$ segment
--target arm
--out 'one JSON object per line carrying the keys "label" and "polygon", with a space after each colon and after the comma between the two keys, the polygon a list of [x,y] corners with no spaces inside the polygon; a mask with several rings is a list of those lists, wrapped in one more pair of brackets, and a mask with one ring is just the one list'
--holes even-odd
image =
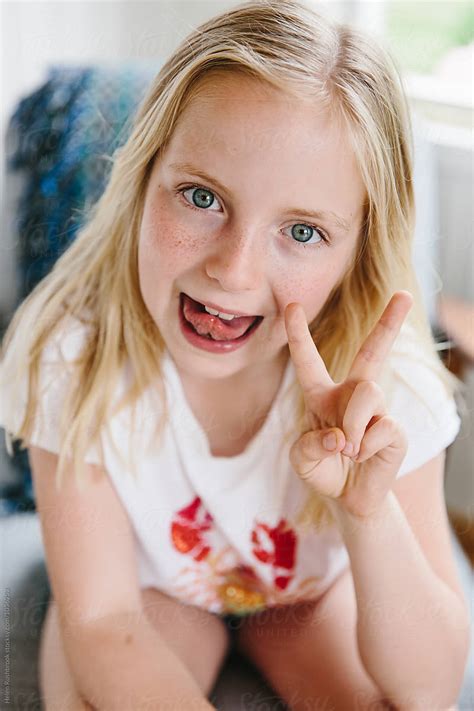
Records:
{"label": "arm", "polygon": [[[469,642],[469,617],[453,564],[443,492],[444,453],[397,481],[397,475],[408,449],[407,433],[387,412],[385,394],[377,381],[413,301],[410,292],[396,291],[354,358],[345,381],[334,383],[311,336],[302,304],[288,304],[285,314],[289,348],[304,395],[309,431],[301,435],[290,450],[290,461],[296,472],[326,501],[338,525],[349,555],[358,610],[357,637],[361,659],[381,691],[403,711],[445,710],[456,701],[466,661]],[[433,515],[433,529],[426,533],[421,522],[426,514]],[[434,378],[423,384],[435,389],[440,383]]]}
{"label": "arm", "polygon": [[182,662],[166,644],[146,619],[144,614],[130,613],[118,613],[100,620],[71,628],[62,627],[65,652],[80,695],[98,711],[120,711],[127,709],[154,711],[174,709],[186,709],[198,711],[206,711],[214,708],[204,697],[197,683]]}
{"label": "arm", "polygon": [[98,711],[133,709],[211,709],[191,674],[163,641],[144,613],[138,578],[133,538],[130,522],[105,470],[95,465],[86,465],[84,487],[81,491],[76,487],[72,469],[66,473],[60,490],[54,485],[58,456],[37,446],[29,450],[36,499],[45,549],[47,568],[58,613],[65,653],[79,694]]}
{"label": "arm", "polygon": [[[350,558],[358,610],[357,635],[360,655],[366,669],[382,691],[395,703],[399,700],[400,708],[421,710],[426,708],[444,710],[455,703],[461,685],[469,643],[469,617],[449,556],[449,530],[435,522],[426,531],[427,516],[437,516],[438,522],[444,520],[443,512],[429,503],[438,500],[437,508],[444,506],[439,484],[443,471],[443,457],[437,457],[426,465],[396,482],[394,488],[400,486],[411,526],[395,493],[390,491],[377,513],[364,520],[353,517],[339,507],[331,505],[343,537]],[[424,498],[413,496],[422,482],[425,487]],[[412,529],[417,531],[424,542],[424,551]],[[435,573],[443,569],[443,577]]]}

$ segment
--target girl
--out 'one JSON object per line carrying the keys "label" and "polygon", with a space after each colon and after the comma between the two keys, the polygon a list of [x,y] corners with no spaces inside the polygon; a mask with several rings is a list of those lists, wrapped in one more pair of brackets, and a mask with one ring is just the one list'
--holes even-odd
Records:
{"label": "girl", "polygon": [[109,184],[77,239],[17,311],[3,340],[3,427],[28,446],[53,596],[45,623],[40,654],[40,683],[47,709],[212,708],[208,699],[229,646],[228,626],[235,626],[235,642],[292,709],[446,709],[457,701],[468,647],[468,610],[453,563],[443,493],[444,449],[455,439],[460,423],[453,397],[457,384],[438,359],[410,261],[414,208],[408,110],[391,58],[362,34],[290,1],[270,3],[256,0],[215,17],[190,34],[161,69],[137,115],[129,141],[116,153]]}

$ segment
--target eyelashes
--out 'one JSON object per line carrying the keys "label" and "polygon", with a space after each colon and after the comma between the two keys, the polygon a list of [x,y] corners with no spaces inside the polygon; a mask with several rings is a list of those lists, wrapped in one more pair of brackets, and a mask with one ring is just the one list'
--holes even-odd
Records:
{"label": "eyelashes", "polygon": [[[186,206],[192,209],[203,212],[208,211],[211,206],[213,205],[216,198],[214,191],[197,184],[189,184],[175,190],[174,193],[180,197],[184,202]],[[314,243],[303,242],[296,239],[292,240],[294,244],[300,247],[307,248],[305,247],[318,248],[325,246],[330,246],[331,242],[328,234],[321,228],[306,222],[296,222],[291,226],[300,225],[312,229],[321,237],[321,241]],[[207,207],[200,207],[191,203],[184,197],[184,193],[190,190],[201,190],[212,195],[214,199],[211,202]]]}

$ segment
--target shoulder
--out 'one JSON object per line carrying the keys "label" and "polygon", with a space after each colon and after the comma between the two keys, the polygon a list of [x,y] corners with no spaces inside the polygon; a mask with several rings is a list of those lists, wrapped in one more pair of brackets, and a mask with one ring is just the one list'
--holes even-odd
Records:
{"label": "shoulder", "polygon": [[53,406],[56,411],[60,403],[64,404],[67,395],[77,384],[77,369],[76,365],[80,360],[90,336],[90,329],[76,317],[68,316],[63,318],[49,335],[41,351],[38,364],[38,385],[35,395],[41,403],[42,409],[48,410]]}
{"label": "shoulder", "polygon": [[[43,345],[38,347],[36,378],[31,363],[31,355],[27,364],[22,357],[20,364],[9,357],[0,367],[0,425],[15,438],[23,439],[29,445],[35,445],[58,454],[60,447],[59,426],[62,409],[71,391],[76,384],[73,363],[80,357],[88,337],[89,330],[86,323],[75,317],[63,316],[49,333]],[[29,424],[27,439],[24,439],[25,417],[28,412]]]}
{"label": "shoulder", "polygon": [[86,328],[78,319],[70,317],[63,317],[49,332],[43,344],[35,346],[34,358],[29,350],[25,351],[20,361],[9,348],[0,365],[0,383],[2,391],[2,402],[8,401],[10,393],[16,393],[23,401],[33,384],[31,378],[33,371],[32,363],[36,362],[38,369],[38,394],[45,390],[47,384],[57,388],[60,380],[63,380],[68,370],[65,366],[75,360],[80,354],[86,338]]}
{"label": "shoulder", "polygon": [[418,467],[439,453],[453,442],[459,431],[461,424],[455,397],[443,373],[442,363],[431,353],[427,351],[411,326],[407,324],[401,331],[394,345],[379,383],[385,393],[388,412],[403,426],[408,439],[408,451],[400,469],[399,476]]}
{"label": "shoulder", "polygon": [[89,339],[93,337],[94,333],[90,324],[76,316],[68,315],[63,317],[51,333],[42,351],[41,360],[42,364],[49,365],[53,364],[62,365],[72,362],[80,356]]}

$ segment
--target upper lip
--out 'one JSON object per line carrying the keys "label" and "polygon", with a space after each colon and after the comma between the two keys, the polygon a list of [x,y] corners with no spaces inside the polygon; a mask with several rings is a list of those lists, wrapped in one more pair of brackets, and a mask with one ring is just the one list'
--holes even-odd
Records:
{"label": "upper lip", "polygon": [[256,314],[246,313],[234,310],[235,309],[228,309],[220,306],[209,300],[199,300],[192,298],[197,302],[209,307],[222,313],[230,314],[234,315],[238,317],[249,316],[257,316]]}

